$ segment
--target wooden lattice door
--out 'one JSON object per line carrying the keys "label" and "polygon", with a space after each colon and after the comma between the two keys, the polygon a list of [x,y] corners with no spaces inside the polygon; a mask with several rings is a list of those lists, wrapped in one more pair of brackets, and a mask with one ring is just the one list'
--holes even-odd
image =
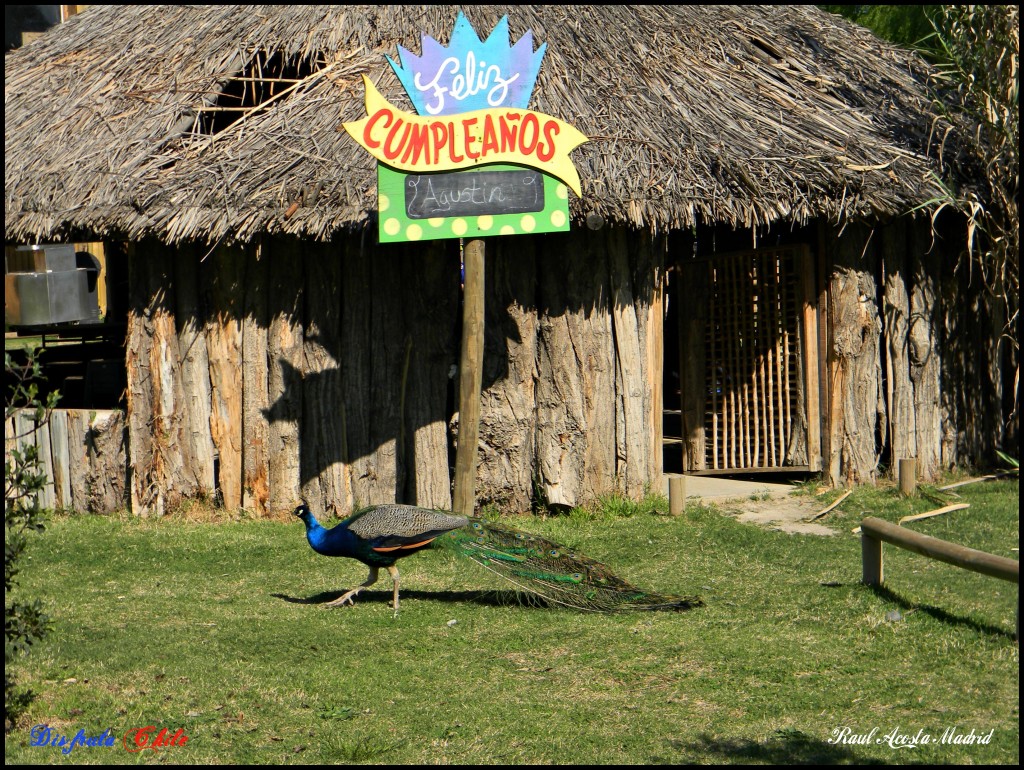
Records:
{"label": "wooden lattice door", "polygon": [[683,472],[710,473],[782,470],[821,470],[816,298],[812,264],[807,247],[799,245],[723,254],[682,264],[675,292],[679,315],[680,424]]}

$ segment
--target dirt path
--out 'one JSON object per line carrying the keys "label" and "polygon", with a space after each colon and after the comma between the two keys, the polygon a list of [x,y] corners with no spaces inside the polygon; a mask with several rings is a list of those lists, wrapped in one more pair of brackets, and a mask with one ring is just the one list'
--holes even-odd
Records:
{"label": "dirt path", "polygon": [[806,521],[823,509],[822,501],[811,498],[786,495],[765,495],[766,499],[735,499],[720,501],[719,505],[724,512],[742,522],[754,524],[795,534],[807,534],[823,536],[836,535],[837,531],[820,522]]}

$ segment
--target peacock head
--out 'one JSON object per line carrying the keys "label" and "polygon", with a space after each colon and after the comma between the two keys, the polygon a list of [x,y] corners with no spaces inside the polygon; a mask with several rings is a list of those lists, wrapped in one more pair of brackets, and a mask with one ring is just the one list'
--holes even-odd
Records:
{"label": "peacock head", "polygon": [[307,504],[301,503],[294,511],[294,515],[300,518],[304,519],[308,516],[312,515],[310,510]]}

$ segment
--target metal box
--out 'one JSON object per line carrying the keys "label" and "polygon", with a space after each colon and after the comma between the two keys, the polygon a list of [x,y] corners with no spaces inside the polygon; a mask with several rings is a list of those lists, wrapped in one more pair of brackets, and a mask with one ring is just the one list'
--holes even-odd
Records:
{"label": "metal box", "polygon": [[41,326],[79,321],[96,322],[99,316],[96,287],[97,270],[85,268],[73,268],[69,270],[49,272],[20,272],[8,273],[5,277],[5,321],[14,326]]}
{"label": "metal box", "polygon": [[67,244],[39,244],[18,246],[13,255],[7,257],[7,272],[33,272],[37,273],[70,271],[76,269],[76,253],[73,245]]}

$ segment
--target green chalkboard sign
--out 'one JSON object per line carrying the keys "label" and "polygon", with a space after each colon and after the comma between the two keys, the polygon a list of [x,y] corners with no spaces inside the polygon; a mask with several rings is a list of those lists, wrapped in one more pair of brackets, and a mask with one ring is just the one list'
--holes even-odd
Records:
{"label": "green chalkboard sign", "polygon": [[568,189],[562,181],[535,169],[511,165],[489,165],[479,170],[410,175],[380,164],[378,170],[379,212],[379,242],[400,242],[436,239],[569,231]]}
{"label": "green chalkboard sign", "polygon": [[479,216],[538,212],[544,210],[544,186],[541,172],[534,169],[496,171],[492,170],[410,175],[406,176],[404,200],[406,216],[412,219],[457,216]]}

